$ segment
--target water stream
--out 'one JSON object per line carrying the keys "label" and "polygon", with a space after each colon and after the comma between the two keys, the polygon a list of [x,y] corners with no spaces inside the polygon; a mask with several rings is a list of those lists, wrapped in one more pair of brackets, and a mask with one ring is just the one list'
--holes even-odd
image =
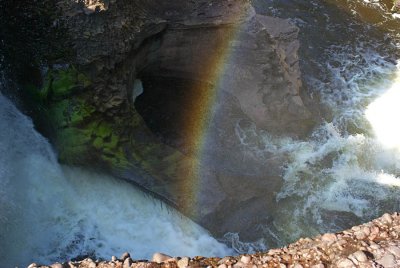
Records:
{"label": "water stream", "polygon": [[46,264],[86,255],[96,258],[109,259],[113,254],[118,256],[127,250],[137,259],[149,259],[154,252],[161,252],[175,256],[193,256],[197,255],[216,256],[232,254],[231,250],[211,237],[208,232],[163,203],[148,196],[129,184],[107,176],[79,169],[59,165],[48,141],[36,132],[30,119],[20,113],[8,99],[0,95],[0,267],[23,267],[34,261]]}
{"label": "water stream", "polygon": [[[271,242],[282,245],[303,236],[309,236],[324,232],[333,232],[376,217],[383,213],[400,210],[400,123],[400,65],[396,63],[399,46],[399,30],[396,20],[379,1],[261,1],[256,5],[267,14],[285,17],[284,11],[300,29],[302,68],[305,87],[311,96],[316,95],[329,111],[310,136],[303,140],[273,136],[251,125],[244,127],[238,123],[235,131],[243,149],[261,160],[273,154],[285,160],[282,164],[283,187],[277,194],[269,226],[258,226],[265,229],[265,240],[255,244],[241,244],[233,233],[224,237],[240,252],[264,248]],[[233,254],[233,251],[213,238],[203,229],[164,204],[142,193],[131,185],[107,176],[76,168],[60,166],[47,140],[36,132],[30,119],[20,113],[8,99],[0,95],[0,267],[23,266],[33,261],[47,263],[87,255],[105,259],[129,250],[135,258],[150,258],[152,253],[159,251],[172,255],[193,255],[219,256]],[[367,22],[350,19],[361,5],[373,10],[382,21],[369,17]],[[342,6],[347,6],[348,15],[334,13]],[[318,39],[316,33],[321,33],[321,29],[326,29],[326,36]],[[295,2],[299,8],[286,9]],[[376,34],[383,31],[380,27],[388,27],[382,34]]]}

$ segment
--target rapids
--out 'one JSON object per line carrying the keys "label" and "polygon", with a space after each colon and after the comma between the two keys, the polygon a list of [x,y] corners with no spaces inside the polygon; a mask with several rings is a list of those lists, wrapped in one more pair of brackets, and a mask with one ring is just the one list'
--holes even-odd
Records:
{"label": "rapids", "polygon": [[[321,111],[322,122],[308,138],[302,140],[284,137],[275,137],[253,125],[237,124],[235,132],[243,150],[261,160],[273,154],[284,160],[282,167],[283,186],[276,196],[274,210],[268,212],[271,219],[268,226],[258,226],[266,235],[254,243],[242,243],[236,233],[228,233],[222,240],[239,252],[249,252],[291,242],[303,236],[310,236],[325,232],[334,232],[371,219],[384,213],[400,210],[400,130],[398,118],[400,114],[400,66],[397,62],[400,58],[400,20],[389,12],[389,1],[343,0],[311,1],[293,1],[255,0],[255,7],[259,13],[291,19],[300,29],[300,60],[305,92],[326,108]],[[135,258],[149,258],[152,252],[159,251],[173,255],[231,255],[233,251],[215,240],[203,229],[159,201],[155,200],[128,184],[107,176],[76,168],[60,166],[48,142],[34,130],[31,120],[19,112],[8,99],[0,96],[0,257],[1,268],[18,264],[25,265],[32,261],[48,263],[84,255],[106,258],[129,250]]]}
{"label": "rapids", "polygon": [[[320,101],[328,111],[321,112],[322,122],[307,139],[299,140],[282,137],[273,137],[268,133],[253,126],[244,128],[238,123],[236,131],[243,147],[257,158],[266,157],[272,153],[285,159],[282,168],[284,184],[276,198],[275,208],[270,215],[273,220],[268,226],[260,226],[265,230],[264,245],[283,245],[299,238],[325,232],[334,232],[371,219],[385,212],[399,211],[400,207],[400,184],[399,115],[400,91],[399,46],[400,22],[388,10],[388,1],[268,1],[259,0],[255,5],[259,13],[281,17],[287,17],[300,28],[300,37],[302,44],[300,59],[306,90],[316,101]],[[226,236],[231,239],[232,234]]]}
{"label": "rapids", "polygon": [[231,250],[211,237],[208,232],[163,203],[148,196],[129,184],[107,176],[76,168],[60,166],[53,151],[46,139],[36,132],[30,119],[17,110],[9,100],[0,94],[0,267],[26,266],[32,262],[48,264],[81,256],[109,259],[113,254],[118,256],[127,250],[136,258],[149,260],[154,252],[161,252],[176,256],[180,255],[194,256],[199,254],[207,256],[220,256],[232,254]]}

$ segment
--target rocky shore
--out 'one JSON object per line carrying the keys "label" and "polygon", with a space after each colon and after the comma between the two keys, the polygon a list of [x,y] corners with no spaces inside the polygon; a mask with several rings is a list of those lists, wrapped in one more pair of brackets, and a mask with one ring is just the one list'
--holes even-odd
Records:
{"label": "rocky shore", "polygon": [[125,253],[119,258],[113,256],[111,261],[104,261],[88,259],[76,262],[57,263],[49,266],[43,266],[33,263],[27,268],[97,268],[161,268],[210,267],[226,268],[255,267],[278,267],[282,268],[289,267],[297,268],[308,267],[318,268],[331,267],[347,268],[358,267],[370,268],[375,267],[389,268],[400,267],[400,213],[385,214],[381,217],[372,221],[338,233],[328,233],[312,238],[303,238],[283,248],[277,249],[272,249],[267,252],[250,255],[233,256],[221,258],[187,257],[173,257],[159,253],[155,253],[151,261],[145,260],[135,260],[129,253]]}

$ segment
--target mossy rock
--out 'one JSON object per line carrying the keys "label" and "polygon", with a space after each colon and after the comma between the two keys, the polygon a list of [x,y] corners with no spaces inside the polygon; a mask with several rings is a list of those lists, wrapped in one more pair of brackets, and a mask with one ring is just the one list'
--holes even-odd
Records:
{"label": "mossy rock", "polygon": [[393,13],[400,12],[400,0],[394,0],[393,2],[393,6],[391,10]]}
{"label": "mossy rock", "polygon": [[59,99],[64,98],[70,96],[78,91],[85,89],[91,85],[91,81],[82,73],[72,66],[64,69],[50,69],[46,77],[44,86],[42,92],[47,94],[48,97],[55,99]]}
{"label": "mossy rock", "polygon": [[86,75],[78,71],[75,67],[66,65],[61,68],[51,68],[47,71],[41,88],[31,86],[26,88],[36,105],[42,107],[39,112],[41,119],[46,122],[46,126],[50,129],[51,138],[58,152],[59,158],[62,163],[92,166],[96,165],[110,171],[123,171],[138,167],[160,182],[161,186],[166,179],[176,178],[190,169],[190,160],[178,151],[164,144],[151,134],[140,115],[133,108],[130,113],[125,113],[119,117],[110,118],[98,111],[92,102],[93,92],[91,88],[92,84]]}

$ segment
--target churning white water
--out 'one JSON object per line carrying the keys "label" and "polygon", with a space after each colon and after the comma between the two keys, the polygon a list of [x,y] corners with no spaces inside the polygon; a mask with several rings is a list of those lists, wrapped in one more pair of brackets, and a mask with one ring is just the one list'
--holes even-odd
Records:
{"label": "churning white water", "polygon": [[76,168],[63,167],[58,164],[52,150],[47,141],[34,130],[31,120],[19,112],[8,99],[0,95],[0,267],[25,266],[31,262],[49,263],[57,261],[63,261],[82,255],[89,255],[108,259],[113,255],[119,256],[122,252],[130,251],[134,258],[147,259],[155,252],[161,252],[172,255],[187,256],[201,255],[208,256],[219,256],[232,253],[229,249],[212,238],[205,230],[164,204],[142,193],[130,184],[102,175],[93,173]]}
{"label": "churning white water", "polygon": [[308,84],[320,94],[322,103],[331,109],[332,115],[313,131],[312,135],[306,139],[300,140],[290,138],[274,137],[254,126],[244,128],[237,124],[236,133],[244,148],[258,158],[270,157],[271,153],[282,160],[282,171],[284,183],[280,191],[276,196],[276,210],[272,211],[274,234],[279,240],[266,233],[267,242],[273,240],[279,244],[284,244],[305,236],[315,235],[319,233],[337,231],[376,217],[385,212],[396,211],[400,209],[400,78],[399,66],[387,60],[370,44],[360,42],[350,45],[332,46],[326,49],[325,69],[324,80],[314,76]]}
{"label": "churning white water", "polygon": [[397,70],[396,77],[391,86],[390,89],[368,106],[366,112],[366,116],[372,126],[379,141],[388,148],[392,148],[400,150],[400,126],[397,122],[400,115],[400,70]]}

